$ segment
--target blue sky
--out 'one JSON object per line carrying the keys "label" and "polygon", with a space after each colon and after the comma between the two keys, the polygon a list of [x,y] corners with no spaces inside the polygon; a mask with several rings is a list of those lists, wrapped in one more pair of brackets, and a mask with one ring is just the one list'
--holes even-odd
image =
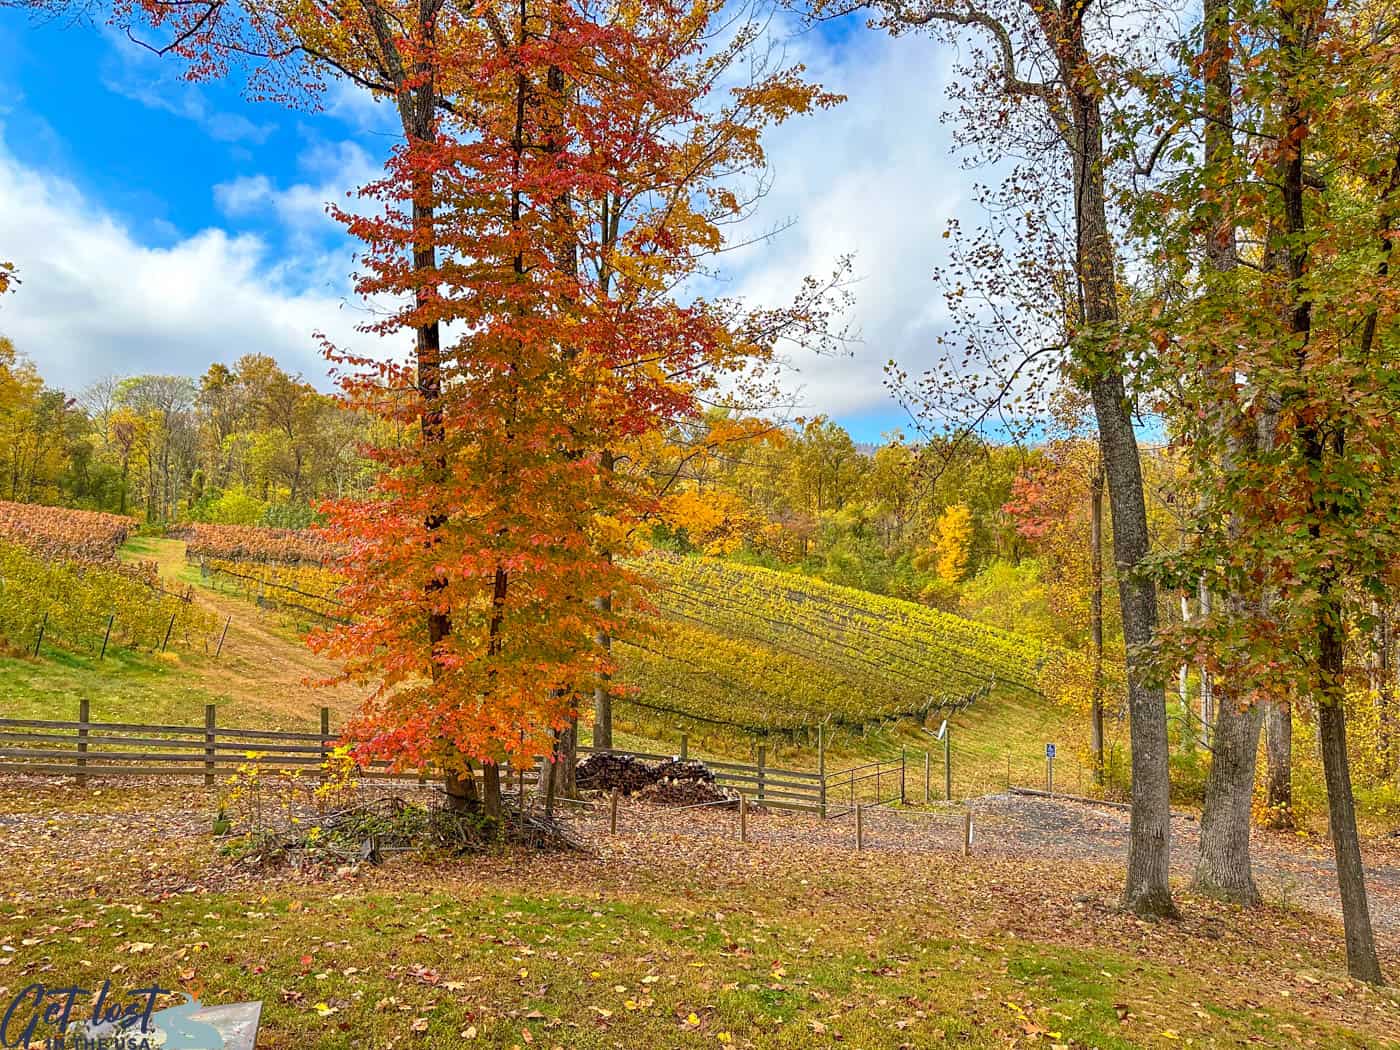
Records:
{"label": "blue sky", "polygon": [[[16,11],[0,11],[0,255],[18,263],[24,284],[0,306],[0,326],[53,383],[74,390],[103,375],[146,371],[198,373],[212,360],[232,361],[247,351],[267,352],[314,381],[325,382],[312,332],[353,343],[358,309],[349,291],[350,247],[324,211],[325,204],[370,176],[393,141],[393,121],[384,109],[349,87],[328,92],[321,113],[247,101],[236,83],[189,84],[179,78],[176,62],[157,58],[102,26],[32,23]],[[805,414],[826,412],[870,442],[907,421],[882,388],[882,365],[892,357],[913,368],[930,353],[943,319],[941,299],[929,276],[941,252],[943,223],[967,204],[973,176],[959,169],[948,130],[940,121],[948,55],[928,39],[892,39],[854,24],[788,37],[786,51],[824,85],[850,96],[846,105],[778,128],[768,141],[774,187],[753,222],[755,230],[791,224],[776,240],[737,252],[729,261],[728,290],[758,303],[780,303],[807,273],[826,274],[840,255],[855,252],[856,305],[850,320],[862,335],[849,356],[821,359],[794,352],[784,383]]]}

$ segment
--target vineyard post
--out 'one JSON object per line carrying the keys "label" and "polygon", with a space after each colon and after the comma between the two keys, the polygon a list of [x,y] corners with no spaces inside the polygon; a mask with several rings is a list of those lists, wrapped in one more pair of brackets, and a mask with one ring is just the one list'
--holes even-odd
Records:
{"label": "vineyard post", "polygon": [[610,808],[610,833],[616,835],[617,831],[618,817],[619,793],[618,789],[614,788],[611,795]]}
{"label": "vineyard post", "polygon": [[856,804],[855,815],[856,849],[859,851],[863,850],[864,817],[864,803]]}
{"label": "vineyard post", "polygon": [[226,617],[226,622],[221,632],[215,655],[216,659],[221,655],[222,648],[231,620],[231,614]]}
{"label": "vineyard post", "polygon": [[817,728],[819,795],[820,814],[823,819],[827,816],[827,807],[826,803],[827,787],[825,763],[824,735],[823,726],[819,724]]}
{"label": "vineyard post", "polygon": [[931,801],[931,752],[925,749],[924,776],[924,800],[926,804]]}
{"label": "vineyard post", "polygon": [[47,609],[42,618],[41,623],[33,652],[35,659],[39,656],[40,650],[46,627],[48,615]]}
{"label": "vineyard post", "polygon": [[688,734],[682,731],[681,737],[679,757],[682,762],[688,760]]}
{"label": "vineyard post", "polygon": [[176,613],[172,612],[168,626],[161,647],[161,652],[165,652],[175,623]]}
{"label": "vineyard post", "polygon": [[899,782],[900,788],[900,803],[903,804],[906,799],[906,748],[901,746],[901,755],[900,778]]}
{"label": "vineyard post", "polygon": [[760,802],[765,798],[765,765],[766,749],[765,745],[759,745],[757,751],[757,797]]}
{"label": "vineyard post", "polygon": [[327,762],[329,755],[327,744],[330,738],[329,718],[330,714],[328,706],[321,706],[320,711],[320,742],[321,746],[320,755],[323,777],[328,776],[329,772]]}
{"label": "vineyard post", "polygon": [[215,779],[214,768],[216,729],[216,704],[210,703],[205,706],[205,741],[204,782],[206,787],[214,785]]}
{"label": "vineyard post", "polygon": [[739,837],[741,843],[747,843],[747,796],[741,792],[739,799]]}
{"label": "vineyard post", "polygon": [[115,614],[109,614],[109,619],[107,624],[101,649],[99,656],[100,661],[105,658],[105,652],[109,641],[112,628],[114,622]]}
{"label": "vineyard post", "polygon": [[962,856],[969,856],[972,840],[972,811],[970,805],[965,811],[963,817]]}
{"label": "vineyard post", "polygon": [[90,708],[90,701],[86,698],[79,698],[79,726],[77,732],[77,746],[78,756],[76,760],[76,764],[80,770],[75,779],[79,786],[85,786],[87,782],[87,775],[85,771],[88,746],[87,738],[89,734]]}

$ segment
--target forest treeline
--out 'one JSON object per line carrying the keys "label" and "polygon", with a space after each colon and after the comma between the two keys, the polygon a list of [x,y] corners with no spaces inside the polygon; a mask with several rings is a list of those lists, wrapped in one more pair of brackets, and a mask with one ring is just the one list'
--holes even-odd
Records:
{"label": "forest treeline", "polygon": [[[154,526],[189,521],[298,527],[315,521],[319,501],[368,489],[374,468],[361,446],[372,441],[371,421],[263,354],[248,353],[229,365],[211,364],[198,376],[144,375],[105,378],[75,391],[49,385],[29,356],[0,335],[0,434],[3,438],[4,499],[129,514]],[[1032,552],[1009,509],[1018,477],[1041,455],[1038,450],[979,442],[968,444],[950,466],[939,452],[892,434],[880,445],[858,444],[841,425],[825,417],[786,425],[750,419],[744,440],[728,440],[710,456],[690,457],[655,505],[651,526],[654,540],[673,550],[756,561],[774,568],[792,568],[833,582],[954,609],[966,584],[996,562],[1019,566]],[[647,466],[657,474],[669,469],[664,453]],[[935,478],[927,464],[942,464]]]}
{"label": "forest treeline", "polygon": [[266,354],[248,353],[229,366],[213,363],[201,376],[143,375],[105,378],[75,392],[48,385],[30,358],[0,335],[0,464],[4,499],[130,514],[154,525],[186,520],[296,527],[311,523],[315,500],[366,488],[370,465],[357,451],[367,424],[299,376],[290,375]]}

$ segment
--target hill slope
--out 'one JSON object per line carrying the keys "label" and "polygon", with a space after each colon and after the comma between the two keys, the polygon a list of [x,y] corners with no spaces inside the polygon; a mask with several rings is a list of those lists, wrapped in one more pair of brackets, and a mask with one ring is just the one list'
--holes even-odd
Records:
{"label": "hill slope", "polygon": [[622,705],[674,719],[756,732],[795,731],[821,723],[836,727],[861,727],[901,717],[924,717],[933,712],[958,710],[997,685],[1033,695],[1041,643],[916,604],[786,573],[714,560],[653,555],[638,567],[658,584],[652,598],[656,613],[644,621],[650,632],[616,642],[628,693]]}

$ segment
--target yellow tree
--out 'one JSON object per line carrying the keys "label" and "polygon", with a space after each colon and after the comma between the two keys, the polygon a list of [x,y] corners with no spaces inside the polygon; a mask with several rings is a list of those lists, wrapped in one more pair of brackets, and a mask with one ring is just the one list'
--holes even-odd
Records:
{"label": "yellow tree", "polygon": [[955,585],[963,580],[967,572],[973,534],[972,516],[970,508],[966,504],[958,503],[946,508],[937,519],[934,538],[934,569],[940,580],[949,585]]}

